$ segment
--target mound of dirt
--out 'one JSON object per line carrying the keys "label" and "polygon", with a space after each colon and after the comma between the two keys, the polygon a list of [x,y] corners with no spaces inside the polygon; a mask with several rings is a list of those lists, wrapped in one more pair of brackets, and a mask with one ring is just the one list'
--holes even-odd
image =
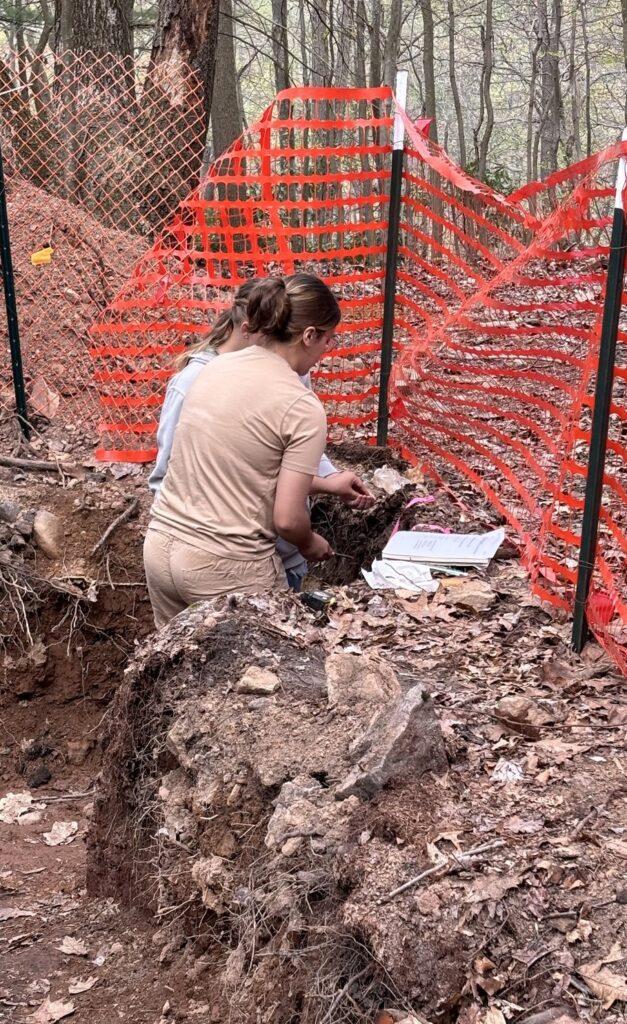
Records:
{"label": "mound of dirt", "polygon": [[[213,970],[221,1012],[240,1022],[253,1020],[260,1008],[276,1007],[268,1021],[317,1020],[346,970],[369,975],[370,991],[363,1004],[375,1011],[386,988],[394,987],[392,962],[382,948],[382,968],[368,956],[371,910],[349,894],[364,894],[385,868],[386,841],[377,839],[363,856],[363,807],[376,794],[402,777],[423,780],[426,801],[436,802],[437,783],[431,773],[443,773],[448,761],[431,701],[418,680],[404,693],[394,672],[375,656],[328,651],[321,628],[295,597],[218,600],[192,609],[146,645],[130,667],[112,710],[110,740],[95,809],[87,882],[92,893],[115,894],[154,912],[164,924],[163,942],[178,944],[193,935],[194,954]],[[446,953],[439,940],[425,935],[417,957],[423,967],[413,986],[427,985],[434,963]]]}
{"label": "mound of dirt", "polygon": [[[19,178],[13,178],[8,194],[8,210],[21,342],[29,411],[39,428],[47,421],[64,421],[71,433],[93,431],[100,411],[88,330],[98,314],[119,291],[145,247],[145,241],[138,234],[106,228],[86,211]],[[13,409],[10,362],[8,357],[0,365],[0,411]],[[54,251],[51,262],[41,266],[32,266],[31,253],[50,245]]]}

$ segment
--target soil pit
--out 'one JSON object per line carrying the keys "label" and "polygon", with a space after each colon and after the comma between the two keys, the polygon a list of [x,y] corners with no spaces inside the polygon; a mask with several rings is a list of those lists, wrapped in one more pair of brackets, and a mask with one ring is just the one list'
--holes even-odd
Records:
{"label": "soil pit", "polygon": [[[344,585],[360,579],[362,568],[370,569],[373,561],[378,558],[395,528],[404,530],[415,529],[442,531],[459,529],[463,532],[479,532],[492,529],[503,524],[503,520],[493,508],[474,495],[464,502],[465,489],[455,491],[428,478],[389,449],[378,448],[359,443],[329,445],[328,454],[338,468],[352,470],[360,475],[376,496],[378,501],[371,509],[360,511],[349,508],[331,496],[318,496],[312,504],[311,517],[314,528],[328,540],[337,556],[324,564],[315,566],[305,585],[309,590],[316,585]],[[377,471],[389,468],[397,475],[397,479],[378,476]],[[387,494],[381,483],[398,488]],[[511,543],[501,553],[512,550]]]}

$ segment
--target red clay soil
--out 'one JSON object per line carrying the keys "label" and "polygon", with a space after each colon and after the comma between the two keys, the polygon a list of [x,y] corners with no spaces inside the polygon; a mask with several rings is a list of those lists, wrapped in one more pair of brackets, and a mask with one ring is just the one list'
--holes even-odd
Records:
{"label": "red clay soil", "polygon": [[[98,413],[98,403],[89,346],[88,329],[98,314],[116,294],[127,279],[134,264],[146,247],[146,240],[134,233],[115,231],[104,227],[84,210],[25,181],[13,178],[8,191],[8,211],[22,351],[30,409],[37,414],[64,421],[71,434],[94,429]],[[8,351],[0,366],[0,408],[13,409]],[[31,253],[50,245],[54,251],[51,263],[43,266],[32,266]],[[3,303],[0,322],[6,317]]]}

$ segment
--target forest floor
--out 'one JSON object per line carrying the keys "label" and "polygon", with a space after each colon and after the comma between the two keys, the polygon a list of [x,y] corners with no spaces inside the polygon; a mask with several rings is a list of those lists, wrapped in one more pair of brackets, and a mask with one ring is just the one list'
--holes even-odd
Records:
{"label": "forest floor", "polygon": [[[577,659],[569,652],[569,624],[533,600],[512,544],[485,574],[445,584],[433,598],[372,593],[361,580],[347,581],[360,559],[366,565],[405,504],[406,492],[381,499],[360,544],[350,549],[351,566],[321,573],[314,584],[333,590],[335,600],[324,618],[325,641],[346,652],[376,654],[395,669],[401,681],[419,680],[432,694],[446,744],[450,767],[438,783],[438,807],[425,810],[414,778],[396,786],[383,804],[376,799],[364,810],[364,834],[392,841],[400,852],[411,850],[417,873],[480,843],[497,845],[454,875],[436,871],[406,897],[425,930],[447,928],[465,980],[452,991],[443,977],[407,1004],[383,1003],[362,1020],[474,1024],[548,1024],[598,1020],[619,1023],[627,1009],[627,853],[625,705],[623,682],[594,642]],[[107,710],[135,648],[151,631],[150,608],[142,581],[141,544],[150,502],[144,472],[127,467],[106,470],[68,454],[76,469],[36,473],[0,468],[0,560],[4,641],[0,755],[0,1020],[46,1024],[66,1018],[95,1023],[165,1024],[176,1019],[222,1024],[215,981],[197,969],[193,944],[166,944],[157,920],[108,898],[90,898],[85,889],[86,846]],[[473,532],[496,526],[496,514],[455,480],[443,491],[414,473],[409,490],[435,500],[417,506],[415,524]],[[32,533],[32,513],[43,508],[56,516],[55,553],[47,558]],[[346,553],[353,534],[326,506],[322,516],[333,544]],[[380,865],[380,898],[398,881],[393,863]],[[125,511],[128,516],[104,542],[104,531]],[[346,1018],[329,1003],[329,1024]]]}

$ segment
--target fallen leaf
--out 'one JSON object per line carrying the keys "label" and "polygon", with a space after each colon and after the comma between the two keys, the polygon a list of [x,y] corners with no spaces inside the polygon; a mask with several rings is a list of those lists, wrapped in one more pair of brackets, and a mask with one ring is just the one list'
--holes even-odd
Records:
{"label": "fallen leaf", "polygon": [[0,821],[10,824],[18,823],[22,824],[31,822],[35,822],[40,819],[41,815],[35,812],[43,810],[45,805],[41,804],[33,804],[32,794],[27,791],[17,793],[7,793],[6,796],[0,799]]}
{"label": "fallen leaf", "polygon": [[48,996],[45,1001],[40,1006],[28,1019],[35,1024],[52,1024],[74,1013],[75,1009],[74,1003],[64,1003],[60,1001],[52,1001]]}
{"label": "fallen leaf", "polygon": [[34,912],[11,907],[0,908],[0,922],[2,922],[18,918],[27,917],[32,917],[36,916]]}
{"label": "fallen leaf", "polygon": [[627,978],[613,973],[602,966],[602,960],[578,966],[578,972],[592,993],[602,1001],[603,1009],[609,1009],[617,1001],[627,1001]]}
{"label": "fallen leaf", "polygon": [[71,936],[65,936],[60,946],[56,948],[63,953],[69,955],[86,956],[88,953],[88,949],[85,943],[81,940],[76,939]]}
{"label": "fallen leaf", "polygon": [[627,842],[620,840],[609,840],[604,843],[605,847],[609,849],[620,857],[627,859]]}
{"label": "fallen leaf", "polygon": [[68,989],[69,994],[79,994],[89,990],[94,987],[98,980],[97,976],[91,976],[85,980],[77,979],[71,979]]}
{"label": "fallen leaf", "polygon": [[483,580],[475,578],[460,577],[442,581],[442,589],[435,598],[435,602],[450,604],[477,612],[483,612],[489,610],[496,600],[496,595],[490,584]]}
{"label": "fallen leaf", "polygon": [[558,738],[539,741],[534,748],[544,763],[562,764],[574,757],[589,750],[591,745],[585,744],[568,743]]}
{"label": "fallen leaf", "polygon": [[34,410],[49,419],[53,419],[58,409],[60,400],[60,394],[48,385],[43,377],[39,376],[34,379],[31,386],[29,395],[30,403]]}
{"label": "fallen leaf", "polygon": [[581,941],[586,941],[590,936],[592,932],[592,924],[588,921],[580,919],[575,928],[567,932],[567,941],[572,944]]}
{"label": "fallen leaf", "polygon": [[495,1007],[490,1007],[482,1017],[480,1018],[481,1024],[506,1024],[506,1019],[501,1011]]}
{"label": "fallen leaf", "polygon": [[516,815],[504,819],[503,826],[506,830],[515,834],[534,834],[543,830],[544,824],[544,818],[526,820]]}
{"label": "fallen leaf", "polygon": [[496,901],[502,899],[506,892],[520,885],[522,881],[522,876],[513,874],[503,875],[489,874],[475,879],[466,898],[467,903],[474,904],[489,900]]}
{"label": "fallen leaf", "polygon": [[519,763],[502,758],[500,758],[493,770],[491,777],[492,782],[500,782],[513,783],[520,782],[524,777],[524,773],[523,769]]}
{"label": "fallen leaf", "polygon": [[67,822],[59,821],[54,823],[50,832],[44,833],[44,842],[50,846],[55,846],[72,842],[76,836],[78,829],[78,823],[75,821]]}
{"label": "fallen leaf", "polygon": [[532,739],[538,739],[540,735],[540,727],[552,720],[552,716],[528,698],[521,695],[503,697],[498,703],[495,710],[495,717],[511,731],[520,733]]}
{"label": "fallen leaf", "polygon": [[601,963],[605,964],[619,962],[626,958],[622,950],[620,942],[617,940],[611,948],[609,953],[601,959]]}

